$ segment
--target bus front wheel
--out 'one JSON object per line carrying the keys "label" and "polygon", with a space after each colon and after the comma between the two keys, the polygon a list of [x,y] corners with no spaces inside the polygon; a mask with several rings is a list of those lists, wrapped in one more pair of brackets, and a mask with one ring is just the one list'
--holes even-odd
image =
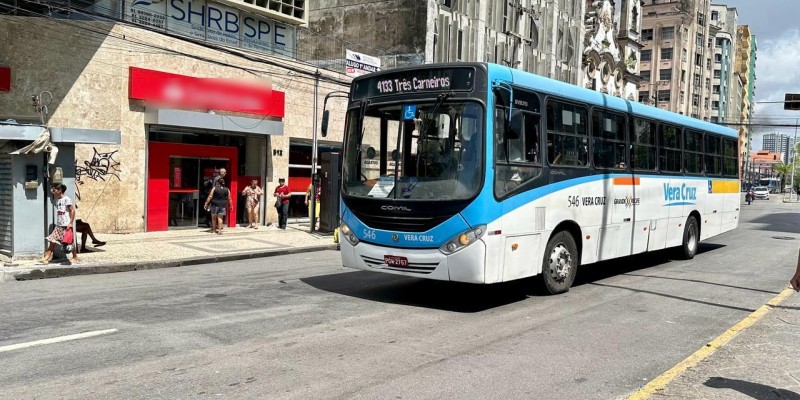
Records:
{"label": "bus front wheel", "polygon": [[572,235],[565,231],[561,231],[554,235],[549,241],[545,250],[541,278],[542,284],[550,294],[560,294],[568,291],[573,283],[576,275],[579,262],[579,256],[576,243]]}
{"label": "bus front wheel", "polygon": [[690,216],[687,220],[684,231],[682,245],[680,250],[680,254],[683,259],[690,260],[696,255],[699,242],[699,229],[697,220],[694,216]]}

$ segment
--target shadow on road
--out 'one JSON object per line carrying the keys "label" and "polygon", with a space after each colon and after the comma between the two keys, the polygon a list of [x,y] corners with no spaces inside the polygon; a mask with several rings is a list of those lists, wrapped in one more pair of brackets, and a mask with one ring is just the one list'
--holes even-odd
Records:
{"label": "shadow on road", "polygon": [[[317,289],[342,295],[373,301],[443,310],[464,313],[475,313],[510,304],[532,297],[546,296],[547,294],[538,283],[538,277],[529,278],[503,283],[488,285],[480,285],[422,279],[365,271],[350,272],[304,278],[301,281]],[[649,268],[672,261],[670,251],[661,251],[584,266],[580,269],[574,287],[603,280],[618,275]],[[700,243],[698,254],[716,250],[724,245]]]}
{"label": "shadow on road", "polygon": [[705,386],[720,389],[730,389],[743,394],[751,398],[759,400],[774,399],[800,400],[800,394],[795,392],[766,385],[742,380],[719,377],[710,377],[704,384]]}
{"label": "shadow on road", "polygon": [[771,213],[762,215],[749,221],[751,223],[762,224],[762,226],[757,229],[759,230],[800,234],[800,213]]}

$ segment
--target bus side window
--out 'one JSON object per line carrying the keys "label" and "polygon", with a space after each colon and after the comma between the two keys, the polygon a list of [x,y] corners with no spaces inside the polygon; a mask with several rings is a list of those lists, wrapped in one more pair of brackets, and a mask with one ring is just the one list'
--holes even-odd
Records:
{"label": "bus side window", "polygon": [[632,149],[631,150],[631,165],[634,170],[656,171],[656,123],[636,118],[632,118],[630,132]]}
{"label": "bus side window", "polygon": [[587,112],[585,108],[552,100],[547,102],[547,132],[548,160],[551,165],[584,166],[588,164]]}

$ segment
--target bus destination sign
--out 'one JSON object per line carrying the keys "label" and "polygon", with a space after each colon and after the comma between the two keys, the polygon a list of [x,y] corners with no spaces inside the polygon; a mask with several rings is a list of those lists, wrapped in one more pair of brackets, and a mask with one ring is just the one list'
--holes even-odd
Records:
{"label": "bus destination sign", "polygon": [[474,85],[475,68],[451,68],[445,69],[414,70],[383,74],[359,81],[354,85],[353,98],[358,99],[367,97],[428,92],[471,91]]}

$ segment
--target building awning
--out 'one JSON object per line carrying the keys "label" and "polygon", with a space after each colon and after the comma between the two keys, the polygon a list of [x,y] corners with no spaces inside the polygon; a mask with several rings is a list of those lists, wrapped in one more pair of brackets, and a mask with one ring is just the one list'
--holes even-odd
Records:
{"label": "building awning", "polygon": [[[101,144],[121,144],[121,131],[72,128],[49,128],[51,142],[56,143],[70,143]],[[8,140],[33,141],[38,139],[44,127],[40,125],[18,124],[0,124],[0,140]]]}
{"label": "building awning", "polygon": [[283,122],[263,119],[222,115],[173,109],[147,109],[145,113],[145,123],[150,124],[212,130],[226,131],[264,135],[283,135]]}

